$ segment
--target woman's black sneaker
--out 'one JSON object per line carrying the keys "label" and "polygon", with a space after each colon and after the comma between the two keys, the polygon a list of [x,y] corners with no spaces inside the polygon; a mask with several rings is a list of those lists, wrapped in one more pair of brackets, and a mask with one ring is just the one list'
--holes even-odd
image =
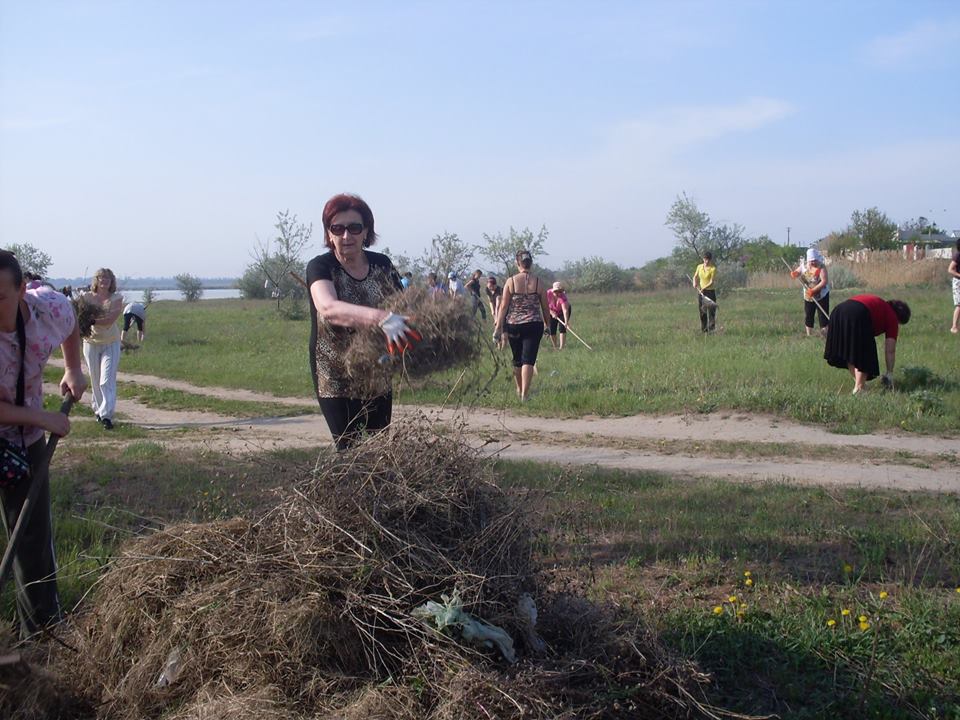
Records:
{"label": "woman's black sneaker", "polygon": [[103,418],[101,421],[104,428],[104,429],[108,430],[112,430],[114,427],[112,422],[111,419],[107,418]]}

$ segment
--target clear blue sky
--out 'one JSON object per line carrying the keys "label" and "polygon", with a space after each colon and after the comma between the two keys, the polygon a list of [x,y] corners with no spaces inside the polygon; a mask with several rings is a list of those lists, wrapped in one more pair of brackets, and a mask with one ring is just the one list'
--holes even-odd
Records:
{"label": "clear blue sky", "polygon": [[923,215],[952,230],[960,224],[960,2],[842,2],[287,2],[59,2],[0,0],[0,242],[30,242],[53,255],[53,275],[73,276],[106,264],[122,275],[239,275],[257,238],[269,238],[277,210],[288,209],[315,225],[314,252],[319,252],[321,205],[336,191],[355,191],[371,202],[385,247],[417,255],[435,234],[446,230],[478,243],[482,233],[545,224],[550,232],[546,266],[593,254],[634,266],[671,251],[674,240],[662,221],[673,199],[685,190],[716,220],[743,224],[749,235],[764,234],[803,245],[847,224],[851,211],[876,205],[896,221]]}

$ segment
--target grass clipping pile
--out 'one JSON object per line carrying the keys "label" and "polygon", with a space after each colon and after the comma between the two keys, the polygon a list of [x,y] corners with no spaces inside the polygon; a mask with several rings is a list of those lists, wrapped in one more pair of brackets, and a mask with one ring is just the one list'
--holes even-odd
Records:
{"label": "grass clipping pile", "polygon": [[392,357],[386,353],[384,333],[378,328],[355,333],[345,354],[345,369],[357,397],[371,398],[383,394],[383,379],[390,374],[399,375],[409,381],[417,381],[437,372],[478,363],[485,340],[484,329],[472,313],[470,302],[464,298],[434,297],[425,290],[414,288],[389,296],[382,308],[407,317],[423,339],[412,344],[411,349]]}
{"label": "grass clipping pile", "polygon": [[[703,679],[687,664],[674,662],[636,627],[578,598],[538,589],[529,526],[521,503],[492,483],[491,465],[457,437],[438,435],[422,421],[375,437],[353,451],[321,457],[316,469],[287,490],[279,505],[258,519],[179,525],[129,543],[99,582],[90,607],[78,621],[73,639],[81,653],[63,663],[84,705],[104,718],[333,718],[382,719],[692,717],[703,711],[689,692]],[[475,619],[478,627],[503,631],[509,642],[471,643],[465,618]],[[443,615],[460,604],[464,613],[444,627],[414,611],[431,600]],[[539,609],[538,621],[529,613],[532,598]]]}

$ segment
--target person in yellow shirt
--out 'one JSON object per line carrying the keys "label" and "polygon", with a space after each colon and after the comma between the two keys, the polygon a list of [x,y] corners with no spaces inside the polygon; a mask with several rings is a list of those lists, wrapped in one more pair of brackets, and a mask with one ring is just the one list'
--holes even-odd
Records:
{"label": "person in yellow shirt", "polygon": [[99,268],[94,276],[90,292],[83,295],[85,301],[101,309],[101,314],[92,327],[89,337],[83,338],[83,356],[88,368],[92,393],[92,406],[96,419],[107,430],[112,430],[116,400],[117,372],[121,349],[121,334],[117,321],[124,307],[124,298],[117,290],[116,275],[108,268]]}
{"label": "person in yellow shirt", "polygon": [[[702,332],[714,332],[716,325],[716,299],[715,282],[716,266],[713,262],[712,252],[706,251],[703,255],[703,263],[697,266],[693,278],[694,287],[698,290],[698,306]],[[704,298],[710,299],[707,303]]]}

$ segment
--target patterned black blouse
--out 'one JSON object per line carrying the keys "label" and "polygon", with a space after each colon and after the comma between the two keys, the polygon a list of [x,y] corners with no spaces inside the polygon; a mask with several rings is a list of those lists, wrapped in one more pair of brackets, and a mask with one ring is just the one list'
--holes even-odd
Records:
{"label": "patterned black blouse", "polygon": [[[366,250],[369,270],[365,278],[357,279],[349,275],[331,251],[312,259],[307,266],[306,274],[308,287],[318,280],[327,280],[333,282],[338,300],[369,307],[379,307],[387,296],[402,289],[399,275],[388,257],[382,254]],[[310,365],[317,398],[355,397],[346,375],[344,359],[347,348],[355,332],[370,332],[367,328],[356,329],[333,325],[318,315],[312,296],[310,296],[311,335],[310,344]],[[384,394],[390,391],[389,375],[384,373]],[[371,368],[371,373],[376,372],[378,368]]]}

